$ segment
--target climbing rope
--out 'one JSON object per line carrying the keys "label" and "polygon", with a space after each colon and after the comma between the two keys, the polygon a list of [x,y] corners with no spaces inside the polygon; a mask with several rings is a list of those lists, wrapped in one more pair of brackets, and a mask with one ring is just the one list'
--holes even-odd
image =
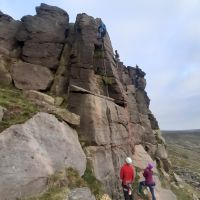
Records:
{"label": "climbing rope", "polygon": [[103,64],[104,74],[104,78],[105,80],[104,81],[106,89],[106,94],[109,98],[108,84],[108,83],[105,82],[109,80],[106,79],[108,79],[107,74],[107,70],[105,62],[105,58],[104,60],[105,56],[105,50],[106,52],[104,44],[104,40],[102,37],[102,42],[103,46],[102,44],[103,58]]}

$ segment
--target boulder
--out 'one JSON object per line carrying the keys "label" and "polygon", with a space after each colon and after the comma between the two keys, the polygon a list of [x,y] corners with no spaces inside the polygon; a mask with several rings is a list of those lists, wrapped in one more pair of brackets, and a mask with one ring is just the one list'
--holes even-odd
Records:
{"label": "boulder", "polygon": [[76,113],[73,113],[66,109],[62,108],[61,108],[51,107],[53,108],[49,108],[49,112],[52,112],[53,113],[66,122],[72,125],[76,126],[80,125],[80,116],[75,114]]}
{"label": "boulder", "polygon": [[42,101],[47,103],[51,105],[54,105],[55,101],[53,97],[49,95],[45,94],[44,93],[33,90],[28,90],[24,91],[24,94],[26,97],[34,102],[38,101]]}
{"label": "boulder", "polygon": [[69,197],[65,200],[96,200],[96,199],[92,193],[91,192],[89,188],[85,187],[81,188],[76,188],[70,191]]}
{"label": "boulder", "polygon": [[[54,114],[60,119],[74,126],[79,126],[80,124],[80,116],[75,114],[64,108],[60,108],[56,107],[55,103],[55,99],[52,96],[45,94],[44,93],[32,90],[26,90],[22,93],[24,94],[26,98],[30,99],[34,103],[40,107],[40,109],[44,110],[44,111],[49,113]],[[63,100],[63,98],[61,97],[56,101],[61,101],[56,103],[61,103]]]}
{"label": "boulder", "polygon": [[17,40],[22,41],[31,40],[31,42],[42,43],[49,43],[47,42],[56,43],[63,43],[66,36],[66,34],[68,27],[69,16],[68,16],[67,12],[59,8],[54,6],[50,6],[42,3],[39,7],[36,8],[37,15],[33,16],[27,15],[29,16],[25,16],[20,20],[22,21],[22,25],[17,35]]}
{"label": "boulder", "polygon": [[23,198],[35,195],[45,190],[48,176],[52,174],[56,171],[65,168],[71,167],[77,170],[80,176],[83,175],[86,168],[86,157],[80,145],[76,131],[71,128],[65,123],[60,122],[52,115],[45,113],[39,113],[23,124],[14,125],[2,132],[0,136],[0,172],[1,176],[0,183],[0,192],[1,200],[7,200],[5,199],[13,200],[19,198]]}
{"label": "boulder", "polygon": [[11,74],[14,81],[15,86],[20,89],[25,90],[45,90],[49,88],[53,80],[53,76],[51,72],[48,68],[37,65],[29,64],[30,63],[20,62],[22,63],[17,63],[12,65],[11,68]]}
{"label": "boulder", "polygon": [[57,96],[56,98],[55,96],[55,106],[61,106],[64,101],[64,98],[62,97]]}

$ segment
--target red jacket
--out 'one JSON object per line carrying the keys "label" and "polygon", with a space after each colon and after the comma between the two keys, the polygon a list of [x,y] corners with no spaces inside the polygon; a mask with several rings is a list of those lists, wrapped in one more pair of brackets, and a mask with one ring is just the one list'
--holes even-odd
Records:
{"label": "red jacket", "polygon": [[134,167],[131,165],[125,164],[121,167],[120,172],[120,177],[125,185],[129,183],[132,183],[135,177],[134,171]]}

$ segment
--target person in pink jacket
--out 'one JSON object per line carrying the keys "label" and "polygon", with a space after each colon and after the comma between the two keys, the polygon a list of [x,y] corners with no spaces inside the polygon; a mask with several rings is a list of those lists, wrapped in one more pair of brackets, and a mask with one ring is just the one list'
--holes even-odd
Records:
{"label": "person in pink jacket", "polygon": [[154,191],[155,183],[153,179],[153,174],[152,167],[153,169],[153,164],[149,163],[147,167],[145,169],[143,173],[143,175],[145,179],[145,181],[140,182],[139,187],[139,193],[143,192],[142,191],[142,187],[145,186],[149,187],[152,197],[152,200],[156,200],[155,194]]}

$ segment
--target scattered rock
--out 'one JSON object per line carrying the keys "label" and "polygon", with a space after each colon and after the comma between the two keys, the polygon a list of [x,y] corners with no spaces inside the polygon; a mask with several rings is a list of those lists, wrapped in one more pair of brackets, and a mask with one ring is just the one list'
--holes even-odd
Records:
{"label": "scattered rock", "polygon": [[72,125],[76,126],[80,125],[80,116],[75,114],[76,113],[73,113],[66,109],[62,108],[51,107],[49,111],[54,114],[56,115],[66,122]]}
{"label": "scattered rock", "polygon": [[69,200],[96,200],[94,196],[91,192],[89,188],[85,187],[83,188],[76,188],[71,191],[69,195]]}
{"label": "scattered rock", "polygon": [[192,197],[193,195],[193,200],[199,200],[199,199],[197,195],[193,193]]}
{"label": "scattered rock", "polygon": [[110,195],[104,194],[101,198],[100,200],[110,200],[112,199],[108,196]]}
{"label": "scattered rock", "polygon": [[51,105],[54,105],[55,101],[54,98],[49,95],[45,94],[44,93],[33,90],[27,90],[23,92],[26,97],[34,102],[39,101],[43,101]]}
{"label": "scattered rock", "polygon": [[55,97],[55,106],[61,106],[64,101],[64,98],[62,97]]}
{"label": "scattered rock", "polygon": [[176,182],[179,183],[183,183],[183,180],[175,173],[173,173],[173,176]]}

